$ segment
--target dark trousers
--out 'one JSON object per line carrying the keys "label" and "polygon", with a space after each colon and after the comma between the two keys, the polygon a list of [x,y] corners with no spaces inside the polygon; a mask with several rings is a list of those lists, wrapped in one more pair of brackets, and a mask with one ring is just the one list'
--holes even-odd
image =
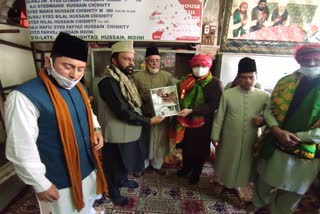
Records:
{"label": "dark trousers", "polygon": [[108,183],[109,195],[110,198],[115,198],[120,196],[120,192],[119,188],[120,188],[122,183],[126,182],[128,179],[128,172],[123,163],[120,152],[119,153],[118,145],[113,143],[105,143],[105,144],[102,151],[103,157],[102,159],[104,172]]}
{"label": "dark trousers", "polygon": [[197,180],[199,178],[202,171],[203,165],[205,161],[207,158],[206,156],[202,157],[195,157],[191,154],[189,154],[190,150],[182,149],[183,170],[183,171],[187,172],[191,172],[191,173],[190,177]]}
{"label": "dark trousers", "polygon": [[210,153],[210,136],[211,126],[206,124],[199,128],[186,128],[184,139],[181,146],[182,150],[183,168],[183,172],[191,172],[191,179],[198,180],[200,176],[204,163],[207,159]]}

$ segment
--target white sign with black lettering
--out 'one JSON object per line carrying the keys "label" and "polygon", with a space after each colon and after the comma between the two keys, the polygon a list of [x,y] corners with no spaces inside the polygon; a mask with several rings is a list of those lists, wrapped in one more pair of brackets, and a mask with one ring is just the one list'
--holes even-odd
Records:
{"label": "white sign with black lettering", "polygon": [[32,42],[43,41],[53,41],[58,34],[62,31],[81,38],[88,41],[107,41],[112,40],[117,41],[121,40],[164,41],[187,42],[197,43],[201,41],[202,5],[202,0],[101,0],[26,0],[27,8],[27,13],[31,38]]}

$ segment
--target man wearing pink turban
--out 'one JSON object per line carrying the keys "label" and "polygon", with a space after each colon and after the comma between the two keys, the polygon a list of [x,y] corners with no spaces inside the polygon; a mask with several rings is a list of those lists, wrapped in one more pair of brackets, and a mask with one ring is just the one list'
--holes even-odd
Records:
{"label": "man wearing pink turban", "polygon": [[315,179],[320,170],[320,73],[320,43],[310,43],[303,46],[297,47],[294,55],[296,60],[300,65],[300,69],[287,76],[279,80],[274,89],[270,100],[264,113],[264,117],[268,127],[258,141],[255,147],[256,151],[254,155],[258,158],[258,163],[257,167],[258,177],[254,189],[254,205],[259,208],[268,207],[271,209],[271,213],[282,213],[280,214],[293,213],[294,209]]}
{"label": "man wearing pink turban", "polygon": [[209,69],[212,64],[212,56],[199,54],[193,57],[190,62],[190,66],[193,72],[185,76],[179,81],[178,86],[180,106],[182,110],[178,113],[176,127],[170,137],[172,143],[179,143],[182,148],[183,166],[177,173],[178,177],[185,176],[189,176],[190,184],[197,184],[201,173],[203,164],[210,154],[210,132],[214,113],[217,109],[222,91],[222,86],[221,81],[214,77],[212,75]]}

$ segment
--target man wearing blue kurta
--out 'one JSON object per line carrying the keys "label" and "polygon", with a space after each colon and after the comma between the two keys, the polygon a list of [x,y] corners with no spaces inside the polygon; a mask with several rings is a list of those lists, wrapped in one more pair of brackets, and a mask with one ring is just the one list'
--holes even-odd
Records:
{"label": "man wearing blue kurta", "polygon": [[271,98],[264,113],[265,120],[269,128],[263,134],[255,146],[255,156],[259,159],[257,168],[258,176],[254,189],[254,205],[259,208],[265,207],[269,207],[272,213],[281,214],[291,213],[315,179],[320,169],[320,148],[319,146],[320,140],[320,43],[314,43],[295,48],[295,59],[300,65],[300,69],[289,75],[279,80],[273,91]]}

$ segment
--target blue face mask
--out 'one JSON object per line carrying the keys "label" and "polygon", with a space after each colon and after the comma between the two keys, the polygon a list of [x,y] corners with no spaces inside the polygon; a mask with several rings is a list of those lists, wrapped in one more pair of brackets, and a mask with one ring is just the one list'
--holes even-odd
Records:
{"label": "blue face mask", "polygon": [[312,78],[317,77],[319,74],[320,76],[320,66],[314,67],[305,67],[301,66],[299,72],[303,74],[304,76]]}
{"label": "blue face mask", "polygon": [[51,56],[50,59],[51,69],[49,69],[50,75],[57,81],[60,86],[68,90],[72,89],[81,79],[80,77],[79,79],[74,81],[64,77],[57,72],[56,71],[53,66],[53,62]]}

